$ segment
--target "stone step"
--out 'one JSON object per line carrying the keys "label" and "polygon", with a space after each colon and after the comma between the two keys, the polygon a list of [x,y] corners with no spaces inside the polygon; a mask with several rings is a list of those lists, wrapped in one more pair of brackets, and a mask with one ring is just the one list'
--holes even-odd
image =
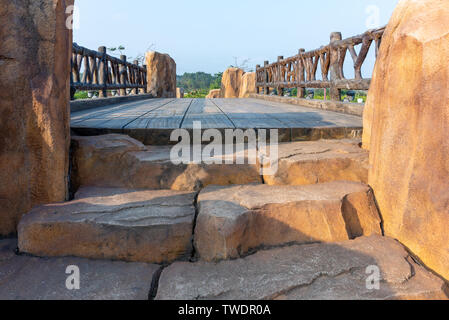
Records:
{"label": "stone step", "polygon": [[201,260],[210,261],[224,260],[241,257],[257,249],[294,243],[303,244],[318,242],[331,242],[347,240],[364,235],[382,234],[380,217],[376,207],[371,189],[364,184],[353,182],[333,182],[331,183],[302,186],[280,186],[254,185],[221,187],[217,186],[210,186],[202,190],[198,198],[198,214],[194,240],[197,255]]}
{"label": "stone step", "polygon": [[314,142],[301,142],[285,143],[279,144],[278,151],[277,171],[273,174],[264,174],[264,182],[269,185],[302,185],[331,182],[336,181],[351,181],[368,183],[369,157],[369,153],[361,148],[359,140],[322,140]]}
{"label": "stone step", "polygon": [[190,258],[192,251],[192,233],[195,216],[195,193],[164,190],[135,190],[89,187],[80,189],[74,201],[58,204],[47,205],[36,208],[22,218],[18,228],[19,248],[21,252],[44,257],[54,257],[73,256],[85,258],[119,260],[131,262],[163,263],[185,258]]}
{"label": "stone step", "polygon": [[[152,287],[152,283],[160,269],[159,265],[142,263],[129,263],[117,261],[103,261],[69,257],[53,258],[41,258],[24,255],[16,255],[17,241],[13,239],[0,240],[0,300],[148,300]],[[66,273],[70,265],[78,268],[80,277],[80,285],[79,290],[68,290],[65,283],[70,275],[76,276],[76,269],[69,269],[69,274]]]}
{"label": "stone step", "polygon": [[366,182],[368,174],[368,153],[360,148],[358,140],[326,140],[314,142],[302,142],[279,144],[279,162],[273,164],[279,168],[277,172],[262,171],[262,165],[257,161],[250,163],[247,153],[230,155],[235,159],[241,159],[244,164],[209,164],[203,163],[175,164],[170,160],[171,146],[145,146],[139,142],[125,135],[111,134],[110,135],[87,137],[73,137],[74,155],[72,179],[74,190],[81,186],[157,189],[167,189],[189,191],[197,191],[209,185],[240,185],[254,183],[274,185],[300,185],[329,182],[343,180],[361,182]]}
{"label": "stone step", "polygon": [[357,238],[356,240],[330,244],[297,245],[260,252],[242,259],[212,263],[203,262],[191,263],[177,262],[164,269],[160,277],[156,299],[161,300],[265,300],[269,299],[286,300],[324,300],[421,299],[442,299],[447,300],[449,291],[445,282],[416,263],[403,247],[395,240],[378,236]]}
{"label": "stone step", "polygon": [[[72,175],[72,179],[75,189],[81,186],[88,186],[149,189],[168,189],[184,191],[197,191],[210,184],[223,185],[258,183],[262,183],[259,164],[250,164],[245,155],[241,155],[244,164],[229,165],[225,164],[174,164],[170,157],[172,146],[146,146],[126,135],[111,134],[102,136],[82,137],[72,137],[74,146],[74,171]],[[241,156],[233,154],[234,159]]]}

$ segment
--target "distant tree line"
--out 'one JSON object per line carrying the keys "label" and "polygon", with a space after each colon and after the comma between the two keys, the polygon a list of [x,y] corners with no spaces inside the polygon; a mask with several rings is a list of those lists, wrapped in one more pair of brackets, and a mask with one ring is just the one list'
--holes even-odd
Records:
{"label": "distant tree line", "polygon": [[213,89],[217,89],[221,88],[222,73],[218,73],[214,75],[202,72],[198,72],[194,73],[184,73],[184,75],[177,75],[177,86],[184,89],[186,92],[201,91],[208,91]]}

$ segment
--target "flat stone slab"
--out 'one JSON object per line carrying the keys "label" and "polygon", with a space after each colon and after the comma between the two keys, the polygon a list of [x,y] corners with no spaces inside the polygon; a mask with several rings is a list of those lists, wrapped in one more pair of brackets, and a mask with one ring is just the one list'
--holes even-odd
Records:
{"label": "flat stone slab", "polygon": [[86,258],[119,260],[123,261],[157,263],[170,262],[177,259],[190,257],[192,248],[191,242],[195,210],[194,203],[195,193],[173,191],[167,190],[136,190],[88,187],[80,189],[74,201],[37,207],[23,217],[19,225],[19,247],[22,252],[47,257],[73,256]]}
{"label": "flat stone slab", "polygon": [[260,174],[260,166],[249,162],[246,155],[232,154],[232,158],[243,157],[243,164],[218,164],[195,163],[183,164],[177,164],[173,163],[170,156],[172,146],[145,146],[138,141],[125,135],[111,134],[102,136],[82,137],[72,137],[75,146],[74,157],[74,165],[75,169],[72,178],[75,186],[88,186],[148,189],[166,189],[186,191],[197,191],[211,184],[220,185],[262,183],[262,178]]}
{"label": "flat stone slab", "polygon": [[273,174],[264,174],[264,180],[267,185],[304,185],[344,180],[367,183],[368,181],[369,159],[369,153],[360,147],[360,140],[354,140],[324,140],[313,142],[301,142],[285,143],[279,144],[278,149],[279,159],[277,162],[277,171]]}
{"label": "flat stone slab", "polygon": [[[162,300],[265,300],[269,299],[290,300],[341,300],[404,299],[447,299],[448,295],[447,284],[415,262],[402,245],[392,239],[378,236],[373,236],[332,244],[317,244],[288,247],[259,252],[243,259],[213,263],[200,262],[194,263],[175,263],[164,270],[160,278],[157,299]],[[380,283],[373,280],[374,271],[378,272]]]}
{"label": "flat stone slab", "polygon": [[[160,267],[156,265],[143,263],[133,263],[106,261],[100,261],[77,258],[38,258],[21,255],[17,256],[14,252],[17,247],[17,240],[0,240],[0,300],[148,300],[153,278],[155,274]],[[67,279],[72,273],[66,274],[67,266],[78,266],[80,273],[80,290],[69,290],[66,286]]]}
{"label": "flat stone slab", "polygon": [[381,220],[376,207],[371,189],[364,184],[352,182],[335,182],[331,183],[303,186],[279,186],[257,185],[233,186],[228,187],[210,186],[202,190],[198,199],[198,215],[194,238],[196,252],[199,258],[206,261],[212,261],[223,260],[240,257],[258,248],[276,246],[292,243],[334,242],[351,239],[363,235],[382,234],[381,227]]}

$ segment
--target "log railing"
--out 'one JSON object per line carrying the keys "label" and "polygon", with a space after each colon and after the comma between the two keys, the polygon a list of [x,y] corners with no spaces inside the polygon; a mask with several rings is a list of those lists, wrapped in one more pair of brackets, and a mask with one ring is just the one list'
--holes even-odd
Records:
{"label": "log railing", "polygon": [[73,43],[72,50],[70,84],[71,82],[71,97],[72,101],[77,90],[95,91],[99,91],[99,97],[107,97],[109,91],[115,91],[118,95],[123,96],[127,95],[130,88],[134,94],[146,93],[147,87],[147,71],[146,66],[139,66],[137,60],[132,64],[126,61],[126,56],[122,55],[120,59],[111,56],[107,54],[106,47],[101,47],[96,51],[85,48]]}
{"label": "log railing", "polygon": [[[329,44],[318,49],[307,52],[303,49],[300,49],[298,55],[285,59],[280,55],[277,62],[270,64],[267,60],[262,68],[259,64],[256,67],[256,89],[257,93],[270,94],[270,89],[276,89],[279,96],[283,94],[285,89],[290,88],[298,88],[298,98],[306,98],[306,88],[329,88],[331,100],[341,101],[341,89],[356,90],[368,90],[370,85],[371,79],[363,79],[361,69],[373,42],[375,43],[375,49],[376,59],[380,46],[385,27],[368,31],[361,35],[342,40],[342,35],[338,31],[331,34],[331,39]],[[343,68],[348,50],[352,58],[354,70],[354,78],[350,79],[346,79]],[[317,79],[318,66],[320,66],[321,80]],[[360,45],[362,46],[357,54],[356,47]]]}

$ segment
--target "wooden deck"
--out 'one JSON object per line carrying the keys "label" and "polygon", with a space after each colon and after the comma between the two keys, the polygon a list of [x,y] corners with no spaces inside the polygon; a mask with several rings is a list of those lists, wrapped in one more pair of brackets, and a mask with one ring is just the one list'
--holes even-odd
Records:
{"label": "wooden deck", "polygon": [[75,133],[84,135],[110,133],[124,133],[139,139],[148,144],[157,143],[165,143],[171,131],[178,128],[192,129],[194,121],[200,121],[203,129],[213,128],[218,129],[278,129],[282,131],[283,140],[287,141],[304,140],[315,140],[319,138],[343,138],[354,134],[354,131],[360,131],[362,127],[362,121],[360,117],[276,102],[271,102],[255,99],[151,99],[103,107],[72,113],[71,120],[71,127]]}

